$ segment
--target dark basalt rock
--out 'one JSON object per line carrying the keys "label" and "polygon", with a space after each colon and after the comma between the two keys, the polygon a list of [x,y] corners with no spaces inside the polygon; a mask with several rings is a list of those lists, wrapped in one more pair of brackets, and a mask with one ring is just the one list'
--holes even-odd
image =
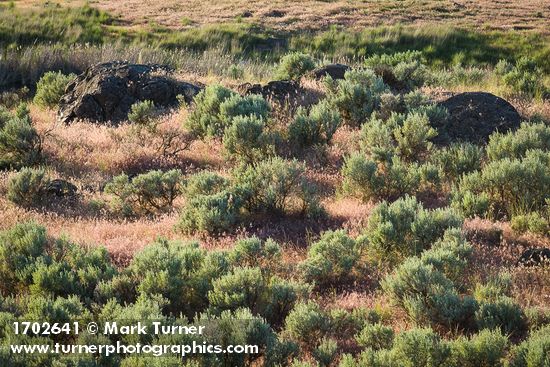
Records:
{"label": "dark basalt rock", "polygon": [[449,118],[445,125],[440,127],[440,135],[434,140],[438,143],[446,143],[454,141],[466,141],[474,143],[482,144],[487,142],[491,134],[498,131],[504,133],[518,128],[521,122],[521,118],[519,114],[511,104],[505,100],[489,93],[481,92],[469,92],[456,95],[441,103],[440,106],[445,107],[449,113]]}
{"label": "dark basalt rock", "polygon": [[58,197],[62,197],[75,196],[78,190],[76,186],[70,182],[60,179],[54,179],[49,182],[46,188],[46,192],[51,195],[57,196]]}
{"label": "dark basalt rock", "polygon": [[295,99],[304,93],[304,91],[298,82],[294,81],[272,81],[265,85],[245,83],[238,88],[241,93],[246,95],[251,94],[258,94],[267,99],[278,102],[283,102],[290,99]]}
{"label": "dark basalt rock", "polygon": [[534,249],[525,250],[515,265],[519,266],[521,265],[526,266],[535,266],[550,265],[550,249],[546,248],[538,248]]}
{"label": "dark basalt rock", "polygon": [[330,64],[316,69],[312,71],[312,75],[315,79],[319,80],[329,76],[333,79],[337,80],[338,79],[344,79],[345,73],[351,69],[351,67],[347,65],[341,64]]}
{"label": "dark basalt rock", "polygon": [[118,122],[126,119],[132,105],[139,101],[150,100],[154,102],[157,107],[168,107],[177,105],[178,101],[177,96],[181,95],[186,102],[190,103],[201,88],[192,84],[178,81],[170,77],[171,70],[165,66],[132,64],[125,62],[109,62],[90,67],[67,86],[66,92],[61,100],[57,118],[64,123],[68,123],[76,119],[88,120],[94,122]]}

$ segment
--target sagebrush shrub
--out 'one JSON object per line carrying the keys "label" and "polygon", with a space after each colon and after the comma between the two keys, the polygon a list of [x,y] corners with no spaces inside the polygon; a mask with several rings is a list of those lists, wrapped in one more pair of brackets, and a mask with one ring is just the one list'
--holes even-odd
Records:
{"label": "sagebrush shrub", "polygon": [[371,159],[360,153],[355,153],[345,159],[342,169],[342,173],[343,179],[342,188],[344,192],[358,197],[366,202],[373,200],[395,200],[407,194],[414,194],[420,189],[423,178],[421,168],[423,167],[416,164],[407,164],[398,157],[394,156],[388,160],[381,162]]}
{"label": "sagebrush shrub", "polygon": [[524,158],[516,159],[507,158],[490,162],[480,170],[463,176],[459,183],[459,189],[452,200],[457,207],[461,206],[463,199],[470,192],[472,197],[484,198],[487,202],[488,206],[487,210],[490,217],[495,218],[506,216],[510,217],[540,210],[546,206],[546,199],[550,199],[550,172],[548,168],[550,163],[550,153],[537,150],[529,150]]}
{"label": "sagebrush shrub", "polygon": [[511,226],[513,230],[520,233],[529,232],[534,233],[532,234],[547,235],[550,231],[550,220],[539,212],[533,212],[523,215],[514,216],[511,221]]}
{"label": "sagebrush shrub", "polygon": [[377,76],[372,70],[367,69],[365,70],[354,70],[346,72],[344,80],[333,80],[329,77],[325,79],[327,90],[327,99],[331,103],[338,109],[344,122],[353,126],[358,126],[364,123],[379,106],[381,99],[381,95],[388,92],[388,88],[384,83],[381,77]]}
{"label": "sagebrush shrub", "polygon": [[36,169],[32,168],[23,168],[22,170],[12,175],[8,182],[7,198],[16,204],[26,207],[37,205],[45,200],[46,189],[49,182],[49,178],[45,170],[41,168]]}
{"label": "sagebrush shrub", "polygon": [[437,270],[442,272],[445,276],[454,282],[458,282],[462,279],[464,271],[468,264],[468,260],[473,250],[471,245],[464,239],[460,228],[451,228],[446,230],[442,238],[435,242],[430,249],[423,252],[420,257],[423,263],[434,266]]}
{"label": "sagebrush shrub", "polygon": [[221,136],[225,127],[220,115],[220,105],[232,96],[238,96],[235,92],[219,85],[210,85],[200,92],[194,99],[194,107],[186,121],[187,128],[193,133],[199,136]]}
{"label": "sagebrush shrub", "polygon": [[391,351],[394,363],[393,365],[403,366],[434,367],[443,365],[449,355],[450,351],[448,345],[439,336],[436,332],[429,328],[415,328],[401,333],[396,336]]}
{"label": "sagebrush shrub", "polygon": [[128,175],[124,174],[114,177],[112,181],[106,185],[105,192],[115,197],[114,207],[125,215],[129,215],[156,214],[171,209],[174,199],[181,193],[181,185],[182,175],[180,170],[173,170],[163,172],[159,170],[150,171],[130,179]]}
{"label": "sagebrush shrub", "polygon": [[132,123],[139,129],[144,128],[152,132],[156,130],[156,119],[158,116],[158,111],[153,102],[149,100],[137,102],[132,105],[129,113],[128,114],[128,120]]}
{"label": "sagebrush shrub", "polygon": [[[260,351],[265,359],[265,364],[269,366],[282,365],[287,365],[290,358],[296,354],[297,348],[292,344],[278,338],[276,334],[270,326],[261,317],[254,315],[249,309],[240,309],[234,312],[228,311],[221,312],[221,315],[201,314],[195,319],[195,323],[199,325],[212,325],[211,331],[205,334],[202,339],[210,344],[221,345],[225,348],[229,345],[258,345]],[[221,365],[238,366],[247,366],[254,365],[260,356],[257,354],[235,353],[226,355],[216,354],[201,355],[202,365],[213,366]]]}
{"label": "sagebrush shrub", "polygon": [[504,334],[520,333],[524,331],[526,326],[525,317],[521,307],[512,299],[506,296],[502,296],[491,302],[481,302],[479,308],[475,313],[475,317],[476,323],[479,329],[492,329],[499,328]]}
{"label": "sagebrush shrub", "polygon": [[182,188],[182,192],[185,197],[189,199],[199,195],[209,195],[217,193],[221,191],[229,186],[229,180],[215,173],[208,171],[202,171],[191,176],[183,181]]}
{"label": "sagebrush shrub", "polygon": [[306,109],[300,108],[288,128],[289,139],[299,148],[304,148],[316,145],[325,145],[330,143],[334,134],[341,123],[341,119],[338,111],[333,108],[328,101],[324,100],[315,105],[307,114]]}
{"label": "sagebrush shrub", "polygon": [[529,337],[521,343],[511,349],[511,359],[509,365],[511,367],[547,367],[550,363],[550,325],[546,325],[530,333]]}
{"label": "sagebrush shrub", "polygon": [[280,246],[274,241],[270,239],[263,241],[256,237],[251,237],[236,241],[230,255],[230,261],[234,264],[238,266],[255,267],[259,267],[263,270],[272,268],[281,258],[282,254]]}
{"label": "sagebrush shrub", "polygon": [[241,211],[244,203],[241,191],[230,188],[210,195],[199,195],[188,198],[187,202],[181,212],[178,224],[178,228],[184,232],[196,232],[221,233],[230,230],[241,218]]}
{"label": "sagebrush shrub", "polygon": [[429,248],[450,228],[461,228],[463,220],[456,212],[448,208],[444,208],[432,210],[425,209],[414,197],[406,197],[390,204],[384,202],[376,206],[371,213],[368,224],[363,234],[370,247],[376,251],[384,259],[395,261],[411,255],[417,255]]}
{"label": "sagebrush shrub", "polygon": [[463,336],[449,342],[450,352],[449,359],[445,362],[444,366],[449,367],[494,367],[503,366],[507,348],[509,342],[507,336],[502,334],[499,330],[486,330],[481,331],[477,334],[473,335],[469,338]]}
{"label": "sagebrush shrub", "polygon": [[493,302],[497,300],[503,296],[510,296],[511,289],[512,283],[511,275],[508,273],[500,273],[495,276],[491,276],[483,283],[477,283],[474,290],[474,295],[475,299],[479,302]]}
{"label": "sagebrush shrub", "polygon": [[521,57],[516,62],[514,66],[504,67],[499,68],[498,71],[502,71],[505,73],[502,76],[504,83],[511,88],[515,93],[522,94],[532,97],[544,97],[548,92],[540,76],[542,72],[535,61],[530,59],[527,57]]}
{"label": "sagebrush shrub", "polygon": [[251,213],[266,213],[285,214],[297,212],[307,215],[317,215],[320,210],[316,195],[312,192],[313,186],[305,179],[305,166],[296,160],[288,161],[278,157],[259,162],[254,166],[242,167],[235,172],[235,185],[246,192],[245,208]]}
{"label": "sagebrush shrub", "polygon": [[334,335],[355,335],[361,331],[367,324],[379,323],[381,319],[381,315],[376,310],[363,307],[359,307],[349,311],[342,308],[334,308],[329,311],[330,332]]}
{"label": "sagebrush shrub", "polygon": [[285,331],[292,339],[307,345],[313,340],[319,340],[326,332],[329,325],[329,320],[325,312],[321,309],[319,305],[312,301],[306,302],[308,303],[301,302],[296,305],[286,318],[285,323]]}
{"label": "sagebrush shrub", "polygon": [[[192,316],[196,312],[201,311],[208,305],[207,294],[210,288],[208,283],[213,280],[201,272],[205,263],[205,251],[200,249],[197,242],[188,242],[168,241],[160,239],[136,254],[128,268],[129,271],[137,281],[137,290],[139,295],[149,297],[153,295],[160,295],[169,301],[166,310],[176,315],[180,313]],[[202,281],[207,283],[200,287]]]}
{"label": "sagebrush shrub", "polygon": [[409,113],[401,125],[394,131],[394,135],[397,145],[397,149],[401,157],[406,160],[410,161],[414,159],[418,159],[427,153],[431,148],[432,144],[429,140],[437,135],[437,131],[431,127],[427,114]]}
{"label": "sagebrush shrub", "polygon": [[39,262],[44,255],[48,241],[45,228],[36,224],[31,222],[18,224],[7,230],[0,232],[0,285],[3,295],[12,294],[24,286],[29,285],[32,281],[32,274],[35,263]]}
{"label": "sagebrush shrub", "polygon": [[373,55],[365,60],[365,65],[369,68],[374,69],[378,75],[383,75],[385,79],[393,81],[395,87],[402,88],[412,88],[422,86],[427,78],[428,70],[424,63],[423,54],[419,51],[408,51],[399,53],[389,54]]}
{"label": "sagebrush shrub", "polygon": [[248,308],[254,313],[260,313],[266,306],[266,298],[268,291],[268,284],[262,273],[260,268],[237,267],[227,274],[217,279],[213,282],[213,288],[208,295],[210,306],[217,310],[230,310],[234,311],[240,308]]}
{"label": "sagebrush shrub", "polygon": [[528,123],[524,122],[518,130],[506,133],[495,132],[489,137],[489,141],[486,149],[488,158],[495,161],[506,158],[513,159],[524,157],[528,150],[538,149],[544,151],[550,151],[550,127],[543,123]]}
{"label": "sagebrush shrub", "polygon": [[300,263],[300,267],[307,281],[314,282],[319,285],[336,284],[353,277],[353,274],[359,266],[361,251],[356,241],[348,236],[342,229],[338,231],[329,231],[322,234],[320,239],[310,246],[306,260]]}
{"label": "sagebrush shrub", "polygon": [[238,116],[242,116],[255,117],[265,122],[268,118],[271,111],[271,108],[268,102],[260,95],[248,95],[243,97],[239,95],[233,94],[219,105],[219,115],[222,121],[223,126],[226,127],[230,126],[234,118]]}
{"label": "sagebrush shrub", "polygon": [[29,112],[25,105],[20,105],[15,115],[6,111],[0,114],[0,169],[18,169],[25,166],[31,166],[37,164],[41,159],[41,140],[30,119]]}
{"label": "sagebrush shrub", "polygon": [[97,248],[88,250],[66,240],[62,239],[55,240],[47,238],[44,227],[31,223],[22,223],[0,234],[0,257],[2,264],[0,268],[1,292],[5,295],[30,293],[38,297],[73,297],[88,303],[93,299],[96,286],[101,282],[108,280],[116,274],[106,250],[102,248]]}
{"label": "sagebrush shrub", "polygon": [[355,336],[355,340],[357,341],[358,345],[364,348],[370,348],[374,350],[387,349],[391,349],[393,342],[394,336],[394,332],[392,328],[384,325],[380,323],[374,324],[368,324],[362,329],[360,333]]}
{"label": "sagebrush shrub", "polygon": [[248,164],[256,162],[269,156],[274,155],[275,149],[273,136],[267,130],[264,121],[256,117],[248,116],[237,116],[232,120],[232,124],[225,130],[223,138],[223,144],[227,155],[237,160]]}
{"label": "sagebrush shrub", "polygon": [[275,76],[277,79],[290,80],[288,79],[294,80],[299,79],[303,76],[308,72],[314,69],[316,65],[314,59],[309,55],[299,52],[293,52],[282,57],[277,68]]}
{"label": "sagebrush shrub", "polygon": [[312,352],[313,356],[320,366],[329,366],[334,360],[337,354],[338,350],[338,345],[336,340],[328,338],[323,338],[319,344]]}
{"label": "sagebrush shrub", "polygon": [[390,275],[383,280],[382,287],[393,303],[404,309],[410,319],[417,324],[439,325],[450,327],[464,324],[472,315],[475,310],[476,303],[471,297],[462,298],[458,293],[452,281],[434,266],[426,263],[418,258],[414,257],[406,260]]}
{"label": "sagebrush shrub", "polygon": [[440,170],[448,181],[454,181],[458,179],[463,175],[475,171],[480,170],[483,157],[483,149],[480,147],[470,143],[456,143],[447,147],[433,151],[430,157],[430,161],[434,163]]}
{"label": "sagebrush shrub", "polygon": [[64,93],[67,85],[77,76],[73,74],[65,75],[63,73],[50,71],[45,73],[38,82],[36,86],[36,93],[33,100],[34,103],[42,107],[52,108],[58,105],[59,102]]}

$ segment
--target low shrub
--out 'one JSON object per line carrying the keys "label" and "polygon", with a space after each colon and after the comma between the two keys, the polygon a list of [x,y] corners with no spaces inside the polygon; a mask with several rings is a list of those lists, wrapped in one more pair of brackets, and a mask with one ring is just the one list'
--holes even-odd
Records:
{"label": "low shrub", "polygon": [[5,111],[0,114],[0,169],[18,169],[22,167],[36,165],[41,159],[41,140],[31,121],[28,110],[25,105],[20,105],[15,115]]}
{"label": "low shrub", "polygon": [[229,186],[229,180],[215,173],[208,171],[202,171],[193,175],[183,181],[182,188],[182,192],[185,197],[189,199],[199,195],[209,195],[217,193],[221,191]]}
{"label": "low shrub", "polygon": [[[487,214],[492,218],[512,217],[514,216],[542,210],[546,205],[546,200],[550,200],[550,172],[548,168],[550,160],[550,153],[537,150],[529,150],[524,158],[516,159],[507,158],[496,161],[492,161],[480,170],[463,176],[458,185],[458,189],[453,198],[454,205],[465,210],[465,214],[469,211],[465,204],[474,208],[482,208],[484,203],[478,200],[486,201],[487,207]],[[464,202],[469,196],[469,202]]]}
{"label": "low shrub", "polygon": [[430,210],[426,209],[413,197],[406,197],[389,204],[384,202],[376,206],[371,213],[367,226],[363,233],[363,239],[367,241],[370,247],[383,259],[397,261],[408,256],[417,255],[429,248],[439,239],[443,237],[445,231],[451,228],[461,228],[463,220],[456,212],[448,208]]}
{"label": "low shrub", "polygon": [[36,224],[31,222],[18,224],[7,230],[0,232],[0,287],[2,295],[14,294],[32,283],[32,273],[34,269],[34,265],[42,260],[48,241],[45,228]]}
{"label": "low shrub", "polygon": [[455,143],[447,147],[433,151],[429,159],[435,165],[439,168],[445,178],[449,182],[454,182],[464,174],[467,174],[481,169],[483,157],[483,150],[481,147],[468,143]]}
{"label": "low shrub", "polygon": [[496,72],[501,74],[503,80],[506,85],[512,88],[515,93],[522,94],[531,97],[544,97],[547,95],[548,91],[540,77],[542,72],[536,62],[526,57],[521,57],[516,61],[515,65],[506,65],[502,62],[496,70]]}
{"label": "low shrub", "polygon": [[377,323],[375,324],[368,324],[362,329],[360,333],[355,336],[355,340],[357,341],[358,345],[364,348],[369,348],[373,350],[387,349],[391,349],[393,343],[394,337],[394,330],[390,327]]}
{"label": "low shrub", "polygon": [[449,328],[457,326],[465,326],[468,320],[474,313],[476,306],[476,301],[469,297],[462,298],[458,293],[452,281],[434,266],[418,258],[414,257],[406,260],[390,275],[383,280],[382,287],[393,303],[404,309],[410,319],[418,325],[426,324],[431,325],[440,325]]}
{"label": "low shrub", "polygon": [[299,302],[285,319],[285,331],[292,339],[309,346],[312,340],[320,340],[326,332],[329,325],[329,320],[325,312],[321,309],[319,305],[312,301],[308,301],[307,303]]}
{"label": "low shrub", "polygon": [[305,179],[305,166],[295,160],[289,161],[276,157],[260,162],[254,166],[240,167],[234,174],[235,185],[243,190],[246,194],[244,206],[250,214],[261,213],[281,214],[299,213],[306,215],[315,216],[321,214],[322,210],[319,204],[312,185]]}
{"label": "low shrub", "polygon": [[327,91],[327,100],[338,109],[344,122],[353,126],[358,126],[364,123],[379,106],[381,101],[381,96],[388,92],[388,88],[384,83],[381,77],[377,76],[371,69],[364,70],[354,70],[346,72],[344,80],[332,80],[329,76],[325,80]]}
{"label": "low shrub", "polygon": [[450,350],[447,344],[439,336],[436,332],[429,328],[417,328],[405,331],[399,334],[395,337],[393,347],[391,350],[393,365],[404,366],[433,367],[441,366],[449,356]]}
{"label": "low shrub", "polygon": [[260,268],[237,267],[227,274],[221,277],[213,282],[213,289],[209,292],[208,297],[211,307],[217,311],[226,310],[236,310],[240,308],[247,308],[256,314],[261,313],[266,307],[265,303],[268,291],[268,287],[267,282],[262,273]]}
{"label": "low shrub", "polygon": [[511,226],[513,230],[519,233],[531,232],[531,233],[540,235],[544,236],[550,234],[550,222],[548,218],[537,212],[533,212],[525,215],[514,216],[511,221]]}
{"label": "low shrub", "polygon": [[40,204],[45,198],[47,186],[49,182],[48,176],[45,170],[41,168],[37,169],[31,168],[23,168],[21,171],[14,174],[10,177],[8,184],[7,198],[15,204],[26,207],[31,207]]}
{"label": "low shrub", "polygon": [[327,338],[323,338],[319,344],[312,352],[313,356],[320,366],[330,366],[335,359],[338,352],[338,345],[336,340]]}
{"label": "low shrub", "polygon": [[511,359],[509,365],[511,367],[547,367],[550,363],[550,325],[541,327],[541,328],[530,333],[529,337],[521,343],[511,349]]}
{"label": "low shrub", "polygon": [[[219,105],[219,115],[223,127],[226,128],[232,124],[234,118],[239,116],[248,117],[254,117],[263,121],[266,122],[271,111],[271,108],[268,102],[260,95],[248,95],[243,97],[236,94],[230,96]],[[224,131],[220,131],[220,137]]]}
{"label": "low shrub", "polygon": [[427,78],[428,70],[426,66],[421,51],[407,51],[398,53],[390,54],[373,55],[365,60],[366,67],[374,69],[377,74],[383,76],[386,81],[398,89],[419,87],[423,85]]}
{"label": "low shrub", "polygon": [[194,107],[186,122],[186,127],[193,133],[200,137],[209,136],[221,136],[226,126],[220,115],[220,107],[223,102],[233,96],[238,96],[235,92],[219,85],[210,85],[200,92],[194,99]]}
{"label": "low shrub", "polygon": [[182,175],[180,170],[173,170],[163,172],[159,170],[150,171],[130,179],[128,175],[124,174],[114,177],[112,181],[106,185],[105,192],[112,195],[116,198],[113,203],[113,207],[125,215],[146,215],[157,214],[169,210],[172,206],[174,200],[181,193],[181,181]]}
{"label": "low shrub", "polygon": [[420,257],[423,263],[428,264],[433,266],[451,280],[456,283],[462,280],[464,271],[467,267],[469,258],[473,250],[472,246],[464,239],[460,228],[452,228],[446,230],[442,238],[436,241],[429,250],[423,251]]}
{"label": "low shrub", "polygon": [[241,212],[244,202],[242,193],[237,190],[231,189],[227,189],[216,193],[208,195],[199,195],[189,198],[181,212],[177,227],[184,232],[189,233],[196,232],[221,233],[229,230],[235,226],[241,218]]}
{"label": "low shrub", "polygon": [[450,350],[450,356],[444,365],[447,367],[495,367],[504,366],[504,361],[509,341],[506,335],[504,335],[498,330],[483,330],[469,338],[465,337],[460,337],[449,342]]}
{"label": "low shrub", "polygon": [[516,131],[505,133],[496,132],[490,136],[488,144],[486,148],[488,158],[493,161],[507,158],[510,159],[517,159],[525,156],[527,151],[536,149],[546,151],[550,151],[550,127],[543,123],[528,123],[524,122]]}
{"label": "low shrub", "polygon": [[[138,294],[142,297],[151,297],[157,295],[164,297],[169,302],[165,307],[166,311],[175,315],[182,313],[188,316],[192,316],[197,312],[204,310],[208,306],[207,293],[211,287],[208,283],[213,279],[207,276],[203,272],[206,254],[204,250],[201,250],[196,242],[188,242],[170,241],[159,239],[136,254],[128,268],[129,272],[136,281]],[[216,277],[222,274],[211,274]]]}
{"label": "low shrub", "polygon": [[504,334],[521,334],[526,328],[526,323],[524,314],[520,306],[512,299],[506,296],[502,296],[491,302],[481,302],[479,308],[475,313],[475,317],[476,323],[479,329],[494,329],[499,328]]}
{"label": "low shrub", "polygon": [[319,285],[337,284],[354,277],[354,273],[360,266],[361,250],[355,240],[349,237],[342,229],[338,231],[329,231],[322,234],[319,240],[310,246],[306,260],[300,263],[300,268],[307,282],[314,282]]}
{"label": "low shrub", "polygon": [[343,178],[342,189],[344,193],[350,194],[358,197],[365,202],[384,200],[388,200],[393,201],[407,194],[412,195],[417,193],[424,186],[428,186],[430,181],[437,181],[432,174],[438,172],[434,166],[428,165],[407,164],[398,157],[394,156],[389,159],[380,162],[369,158],[364,155],[359,153],[355,153],[350,156],[345,158],[342,173]]}
{"label": "low shrub", "polygon": [[293,121],[288,128],[289,140],[294,144],[301,149],[316,145],[329,145],[334,134],[342,122],[339,114],[325,99],[311,108],[308,114],[305,109],[301,108],[298,111]]}
{"label": "low shrub", "polygon": [[51,71],[45,73],[38,82],[36,86],[36,93],[33,100],[34,103],[42,107],[52,108],[57,106],[64,93],[67,86],[71,81],[75,79],[76,75],[72,74],[66,75],[60,72],[55,72]]}
{"label": "low shrub", "polygon": [[307,73],[315,68],[316,64],[313,58],[309,55],[299,52],[293,52],[282,57],[280,61],[275,74],[275,78],[281,80],[295,80],[299,79]]}
{"label": "low shrub", "polygon": [[73,295],[79,300],[89,303],[93,299],[96,286],[101,282],[109,280],[117,273],[112,265],[107,251],[102,248],[87,250],[75,244],[63,239],[54,240],[47,238],[44,227],[31,223],[22,223],[0,234],[0,258],[3,264],[0,268],[1,293],[6,295],[30,293],[34,296],[46,297],[68,297]]}
{"label": "low shrub", "polygon": [[157,127],[156,119],[158,116],[158,111],[153,102],[149,100],[145,100],[133,104],[128,115],[128,119],[138,130],[145,129],[151,132],[155,131]]}
{"label": "low shrub", "polygon": [[233,119],[232,124],[225,131],[223,138],[223,145],[228,156],[244,163],[249,164],[256,162],[270,156],[274,155],[275,151],[274,138],[271,133],[267,131],[265,124],[262,120],[256,117],[246,116],[238,116]]}
{"label": "low shrub", "polygon": [[282,254],[280,246],[274,241],[270,239],[263,241],[256,237],[251,237],[236,241],[233,248],[229,256],[231,263],[238,266],[255,267],[259,267],[264,271],[273,268],[281,260]]}

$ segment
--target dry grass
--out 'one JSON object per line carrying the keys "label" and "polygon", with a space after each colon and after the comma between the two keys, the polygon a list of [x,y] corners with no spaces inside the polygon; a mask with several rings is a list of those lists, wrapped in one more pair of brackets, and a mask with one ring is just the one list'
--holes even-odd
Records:
{"label": "dry grass", "polygon": [[[333,0],[329,1],[309,0],[298,2],[283,0],[268,1],[262,0],[252,2],[243,0],[213,1],[190,0],[184,2],[173,0],[160,2],[152,0],[121,0],[117,1],[95,0],[92,5],[116,15],[126,25],[131,29],[152,25],[160,25],[176,29],[184,29],[200,25],[230,22],[241,20],[255,23],[275,29],[286,31],[320,30],[334,25],[358,29],[374,26],[399,24],[420,25],[432,24],[436,25],[449,24],[477,29],[522,30],[536,30],[548,33],[550,29],[550,4],[543,0],[521,0],[517,1],[499,0],[429,0],[420,2],[415,0]],[[36,0],[15,0],[17,7],[28,8],[43,6],[44,2]],[[84,0],[60,0],[55,2],[67,6],[79,6],[85,4]]]}
{"label": "dry grass", "polygon": [[267,1],[261,0],[252,2],[243,0],[213,1],[190,0],[185,2],[171,0],[160,2],[150,0],[140,1],[136,0],[112,1],[98,0],[96,5],[100,8],[118,15],[133,25],[144,25],[153,22],[157,24],[179,29],[196,25],[229,22],[241,19],[281,30],[317,30],[336,25],[359,29],[371,26],[402,24],[422,25],[427,24],[450,24],[475,28],[498,29],[534,29],[548,32],[550,28],[550,4],[542,0],[498,1],[480,0],[432,0],[419,2],[414,0],[358,1],[335,0],[331,1],[307,0],[299,2],[284,0]]}

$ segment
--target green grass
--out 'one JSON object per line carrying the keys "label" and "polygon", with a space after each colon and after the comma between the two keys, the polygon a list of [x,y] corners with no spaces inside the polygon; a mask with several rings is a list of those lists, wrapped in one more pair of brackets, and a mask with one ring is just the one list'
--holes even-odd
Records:
{"label": "green grass", "polygon": [[86,5],[81,7],[71,8],[62,7],[53,3],[39,9],[22,9],[12,6],[3,6],[0,10],[0,46],[4,48],[22,46],[39,43],[53,43],[58,42],[66,44],[81,43],[103,43],[107,37],[105,25],[113,23],[113,18],[106,13]]}

